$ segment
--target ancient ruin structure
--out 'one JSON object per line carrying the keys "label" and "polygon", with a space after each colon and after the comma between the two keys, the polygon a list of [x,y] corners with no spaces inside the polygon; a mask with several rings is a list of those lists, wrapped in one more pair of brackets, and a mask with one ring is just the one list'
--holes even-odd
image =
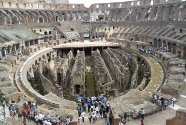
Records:
{"label": "ancient ruin structure", "polygon": [[[158,106],[150,102],[153,93],[158,93],[167,97],[177,97],[180,101],[185,100],[186,94],[185,82],[186,48],[186,2],[179,0],[140,0],[110,3],[94,4],[87,8],[82,4],[72,4],[67,0],[9,0],[0,2],[0,92],[5,95],[10,95],[16,92],[22,92],[22,94],[39,102],[39,104],[44,104],[56,111],[58,109],[64,110],[68,113],[74,115],[73,125],[77,125],[78,120],[75,112],[76,108],[76,104],[74,100],[76,96],[87,96],[87,91],[91,90],[89,94],[94,94],[98,96],[102,94],[112,97],[110,102],[113,112],[113,125],[119,125],[120,117],[124,112],[135,114],[142,108],[146,110],[146,115],[157,112]],[[180,121],[178,117],[184,113],[178,112],[176,118],[167,121],[168,125],[172,120],[176,124],[185,124],[184,118]],[[178,101],[180,107],[186,108],[184,104]]]}

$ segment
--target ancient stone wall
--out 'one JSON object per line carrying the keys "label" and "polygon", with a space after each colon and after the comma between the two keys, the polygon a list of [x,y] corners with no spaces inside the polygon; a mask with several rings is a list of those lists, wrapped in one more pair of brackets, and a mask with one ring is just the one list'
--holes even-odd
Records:
{"label": "ancient stone wall", "polygon": [[113,78],[117,87],[116,87],[119,92],[125,92],[127,88],[128,87],[130,82],[129,83],[130,77],[130,71],[128,65],[123,65],[117,57],[116,54],[115,54],[110,50],[112,49],[107,48],[109,49],[104,50],[103,53],[103,58],[107,66],[110,70],[111,75],[112,73],[112,78]]}
{"label": "ancient stone wall", "polygon": [[128,72],[128,74],[130,73],[130,78],[129,76],[130,81],[128,82],[130,82],[130,86],[129,88],[131,89],[136,88],[139,83],[138,82],[138,64],[136,59],[134,55],[128,53],[122,49],[118,49],[120,50],[111,50],[113,51],[117,54],[116,55],[121,62],[122,62],[124,66],[128,68],[130,72]]}
{"label": "ancient stone wall", "polygon": [[113,91],[114,88],[116,88],[116,86],[113,80],[112,79],[112,78],[102,57],[101,56],[100,51],[98,50],[94,51],[92,53],[93,62],[94,66],[95,78],[96,83],[97,81],[97,86],[99,93],[103,93],[105,94],[109,91]]}
{"label": "ancient stone wall", "polygon": [[76,54],[74,65],[72,69],[71,76],[71,83],[70,81],[72,90],[72,95],[77,94],[84,94],[85,90],[85,55],[84,51],[79,51],[78,49],[77,54],[77,56]]}
{"label": "ancient stone wall", "polygon": [[176,116],[174,118],[170,119],[169,119],[166,121],[166,125],[185,125],[186,123],[186,111],[184,110],[177,110],[176,112]]}
{"label": "ancient stone wall", "polygon": [[[65,87],[69,81],[70,73],[72,68],[72,64],[74,60],[73,54],[71,50],[67,55],[68,56],[61,59],[60,60],[58,65],[57,63],[56,72],[56,79],[58,79],[58,83],[62,86]],[[61,76],[58,76],[58,72],[60,75]]]}

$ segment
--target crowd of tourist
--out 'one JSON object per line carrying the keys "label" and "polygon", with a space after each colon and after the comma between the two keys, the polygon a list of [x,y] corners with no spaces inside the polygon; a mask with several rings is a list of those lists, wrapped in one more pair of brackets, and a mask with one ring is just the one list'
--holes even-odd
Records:
{"label": "crowd of tourist", "polygon": [[168,105],[168,100],[165,99],[162,95],[160,96],[156,95],[158,94],[153,94],[151,101],[152,103],[157,104],[160,108],[160,110],[166,110],[166,109]]}
{"label": "crowd of tourist", "polygon": [[[87,97],[83,98],[80,100],[78,101],[80,102],[78,106],[78,114],[80,118],[80,124],[84,125],[83,124],[85,121],[85,117],[88,118],[89,123],[93,123],[94,124],[99,119],[105,119],[105,124],[108,125],[112,125],[112,122],[113,116],[111,108],[109,102],[105,96],[101,96],[103,97],[90,97],[92,98]],[[88,113],[87,117],[85,116],[87,112],[87,115]]]}
{"label": "crowd of tourist", "polygon": [[153,47],[149,48],[141,48],[140,47],[139,52],[145,54],[152,56],[155,56],[157,51],[162,52],[171,52],[169,51],[171,50],[166,47],[152,48]]}
{"label": "crowd of tourist", "polygon": [[[9,113],[11,118],[14,118],[21,122],[23,125],[27,125],[29,121],[30,122],[34,122],[38,125],[62,125],[63,122],[63,125],[70,125],[70,123],[72,119],[72,117],[56,115],[54,116],[50,116],[52,115],[48,113],[46,114],[37,111],[37,103],[34,101],[32,101],[21,99],[20,96],[16,102],[13,98],[10,102],[8,102],[6,101],[5,96],[2,96],[1,101],[1,103],[3,107],[3,111],[2,113],[4,117],[5,120],[6,116],[6,112],[7,112],[5,107],[8,106],[9,108]],[[21,107],[20,105],[21,103]]]}

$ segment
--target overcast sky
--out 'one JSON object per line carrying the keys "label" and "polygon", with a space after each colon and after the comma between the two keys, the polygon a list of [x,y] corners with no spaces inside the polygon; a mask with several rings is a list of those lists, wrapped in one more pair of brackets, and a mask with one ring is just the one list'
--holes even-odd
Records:
{"label": "overcast sky", "polygon": [[96,3],[105,3],[114,2],[118,2],[131,1],[129,0],[69,0],[70,4],[76,3],[80,3],[86,5],[84,6],[89,7],[91,4]]}

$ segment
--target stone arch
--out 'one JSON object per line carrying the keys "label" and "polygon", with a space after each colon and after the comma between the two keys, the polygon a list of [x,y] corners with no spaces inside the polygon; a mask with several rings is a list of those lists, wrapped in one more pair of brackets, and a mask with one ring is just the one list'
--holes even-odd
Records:
{"label": "stone arch", "polygon": [[145,21],[150,20],[150,14],[152,10],[152,8],[148,8],[146,11],[146,14],[144,14],[144,19]]}
{"label": "stone arch", "polygon": [[72,14],[72,20],[76,21],[78,19],[78,15],[77,12],[73,11]]}
{"label": "stone arch", "polygon": [[53,11],[47,11],[50,16],[50,18],[51,22],[55,22],[55,15]]}
{"label": "stone arch", "polygon": [[23,17],[23,14],[18,10],[16,11],[12,11],[14,14],[15,12],[15,14],[18,18],[20,22],[21,23],[25,23],[25,25],[28,21],[27,17],[26,19],[24,15]]}
{"label": "stone arch", "polygon": [[5,19],[4,24],[7,25],[11,25],[12,24],[12,20],[9,14],[8,14],[3,10],[1,8],[0,12],[1,10],[2,15],[4,15],[4,21]]}
{"label": "stone arch", "polygon": [[29,12],[27,11],[23,11],[19,12],[23,15],[24,15],[24,17],[26,21],[26,23],[29,23],[34,22],[34,18],[30,17],[33,15],[29,14]]}
{"label": "stone arch", "polygon": [[46,14],[42,11],[38,11],[39,15],[43,17],[44,21],[44,22],[48,22],[48,18]]}
{"label": "stone arch", "polygon": [[66,21],[67,19],[66,13],[65,12],[61,12],[62,17],[62,21]]}
{"label": "stone arch", "polygon": [[179,13],[180,9],[178,8],[183,5],[179,4],[177,5],[175,5],[173,9],[175,11],[172,11],[172,18],[174,21],[178,21]]}
{"label": "stone arch", "polygon": [[81,92],[81,85],[76,84],[75,86],[74,84],[74,94],[80,94]]}
{"label": "stone arch", "polygon": [[154,47],[158,47],[157,39],[155,37],[154,40]]}
{"label": "stone arch", "polygon": [[10,10],[5,10],[7,14],[9,14],[12,19],[12,24],[19,24],[20,22],[20,21],[17,16],[18,15],[16,15]]}
{"label": "stone arch", "polygon": [[167,45],[165,40],[163,40],[162,45],[163,47],[167,47]]}
{"label": "stone arch", "polygon": [[62,21],[62,16],[60,12],[58,11],[56,11],[54,15],[55,15],[55,22]]}
{"label": "stone arch", "polygon": [[172,51],[171,50],[171,43],[169,42],[168,41],[167,46],[168,50]]}
{"label": "stone arch", "polygon": [[72,21],[72,17],[71,12],[66,12],[65,11],[66,15],[68,21]]}
{"label": "stone arch", "polygon": [[5,25],[5,17],[4,16],[0,16],[0,25]]}
{"label": "stone arch", "polygon": [[37,23],[38,21],[38,14],[33,11],[27,11],[33,20],[34,23]]}
{"label": "stone arch", "polygon": [[162,47],[162,42],[160,38],[158,41],[158,47]]}
{"label": "stone arch", "polygon": [[46,30],[44,33],[44,35],[47,35],[48,34]]}
{"label": "stone arch", "polygon": [[168,9],[166,6],[162,6],[161,9],[161,14],[162,20],[167,20],[167,19],[168,11],[167,13]]}
{"label": "stone arch", "polygon": [[168,6],[167,18],[169,21],[173,20],[173,13],[175,10],[174,11],[174,7],[175,6],[172,5]]}
{"label": "stone arch", "polygon": [[38,23],[44,23],[44,20],[42,16],[39,16],[38,19]]}
{"label": "stone arch", "polygon": [[153,20],[157,20],[158,18],[158,7],[155,7],[153,10],[153,14],[152,17],[153,15]]}

